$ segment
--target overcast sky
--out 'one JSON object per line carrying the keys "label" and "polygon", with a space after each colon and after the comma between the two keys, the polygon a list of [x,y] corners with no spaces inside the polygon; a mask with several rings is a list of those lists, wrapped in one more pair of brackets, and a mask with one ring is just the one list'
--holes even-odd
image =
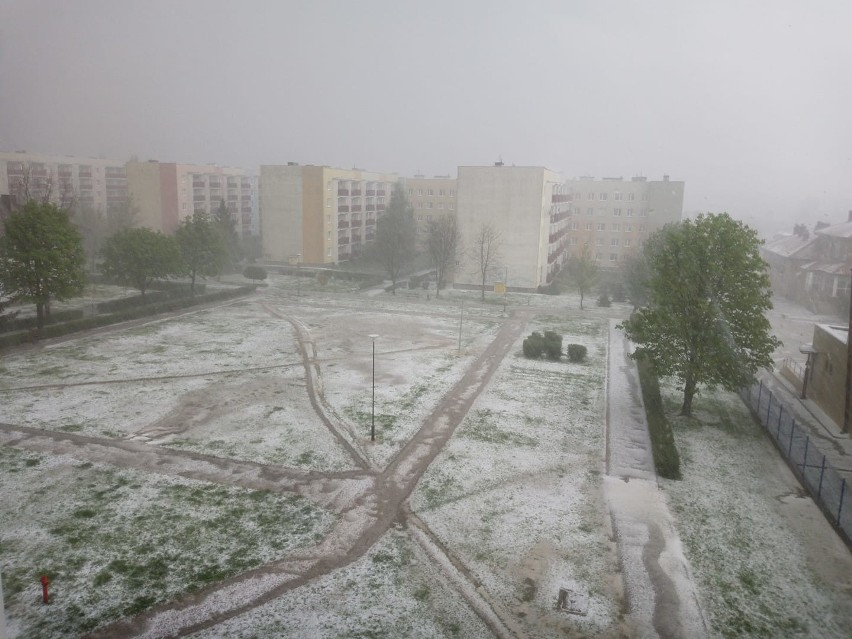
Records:
{"label": "overcast sky", "polygon": [[0,149],[231,165],[247,167],[291,161],[410,174],[455,174],[457,165],[490,164],[501,157],[507,164],[548,166],[569,178],[582,175],[662,178],[686,181],[685,211],[726,211],[767,232],[800,222],[843,221],[852,205],[852,4],[849,0],[465,1],[350,0],[346,1],[0,0]]}

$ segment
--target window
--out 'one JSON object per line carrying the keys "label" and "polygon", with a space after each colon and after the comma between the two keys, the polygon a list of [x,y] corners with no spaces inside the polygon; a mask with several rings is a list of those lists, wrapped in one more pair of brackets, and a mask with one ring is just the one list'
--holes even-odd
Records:
{"label": "window", "polygon": [[597,247],[598,246],[603,246],[604,240],[603,242],[603,238],[597,238],[595,243]]}
{"label": "window", "polygon": [[413,195],[413,188],[409,188],[408,191],[408,195],[411,196]]}
{"label": "window", "polygon": [[431,215],[427,215],[427,217],[426,215],[427,221],[431,221],[432,220],[432,216]]}
{"label": "window", "polygon": [[423,215],[418,215],[418,221],[423,221],[424,217]]}
{"label": "window", "polygon": [[634,201],[635,199],[635,194],[633,193],[629,193],[628,196],[628,200],[630,201]]}
{"label": "window", "polygon": [[570,227],[571,230],[577,230],[578,228],[578,224],[575,220],[575,222],[571,222]]}
{"label": "window", "polygon": [[333,182],[329,181],[327,183],[327,190],[330,191],[332,190],[332,183]]}
{"label": "window", "polygon": [[623,245],[625,248],[629,248],[630,246],[630,239],[628,238],[623,241]]}
{"label": "window", "polygon": [[618,260],[618,254],[616,253],[611,253],[609,258],[611,262],[614,262]]}
{"label": "window", "polygon": [[626,211],[626,216],[628,217],[632,217],[633,215],[633,210],[632,208],[628,208]]}
{"label": "window", "polygon": [[600,252],[596,252],[595,255],[595,259],[597,260],[601,260],[602,258],[602,253]]}
{"label": "window", "polygon": [[431,202],[427,202],[427,207],[428,209],[432,209],[433,207],[433,202],[429,201]]}
{"label": "window", "polygon": [[616,192],[614,195],[614,199],[618,201],[622,200],[622,195],[620,192]]}
{"label": "window", "polygon": [[600,193],[599,198],[602,201],[606,201],[608,196],[608,194],[606,193]]}
{"label": "window", "polygon": [[605,223],[598,223],[597,226],[597,230],[600,231],[604,231],[606,226]]}
{"label": "window", "polygon": [[417,191],[417,195],[420,196],[424,195],[423,194],[423,189],[421,188],[420,187]]}
{"label": "window", "polygon": [[594,200],[594,193],[588,193],[587,198],[589,200]]}
{"label": "window", "polygon": [[643,232],[646,230],[646,226],[645,224],[641,224],[639,227],[639,231],[642,232]]}
{"label": "window", "polygon": [[331,207],[331,198],[327,198],[326,207]]}
{"label": "window", "polygon": [[569,242],[571,246],[573,246],[577,245],[578,239],[577,237],[571,237]]}
{"label": "window", "polygon": [[331,231],[328,231],[327,236],[327,240],[331,240],[332,239],[332,235]]}
{"label": "window", "polygon": [[619,225],[618,223],[614,223],[613,225],[612,223],[612,231],[619,231]]}
{"label": "window", "polygon": [[332,253],[332,249],[330,247],[327,251],[327,257],[331,257]]}
{"label": "window", "polygon": [[647,210],[646,208],[642,208],[640,211],[640,217],[646,217],[647,215]]}
{"label": "window", "polygon": [[648,200],[648,196],[647,193],[643,193],[642,196],[642,201],[646,201]]}
{"label": "window", "polygon": [[591,223],[587,223],[585,226],[585,230],[588,231],[594,230],[593,229],[593,224]]}
{"label": "window", "polygon": [[439,202],[437,207],[438,209],[442,209],[444,208],[444,204],[443,202]]}
{"label": "window", "polygon": [[632,229],[632,224],[625,224],[624,229],[625,232],[632,232],[633,228]]}
{"label": "window", "polygon": [[448,209],[451,210],[455,209],[454,208],[454,205],[451,203],[448,204]]}
{"label": "window", "polygon": [[433,196],[434,194],[434,193],[433,189],[428,189],[427,191],[427,195],[429,196]]}
{"label": "window", "polygon": [[439,192],[438,191],[440,197],[444,197],[445,195],[445,191],[444,189],[440,189]]}
{"label": "window", "polygon": [[586,209],[586,214],[590,216],[593,215],[594,215],[594,209],[590,207]]}
{"label": "window", "polygon": [[617,238],[612,238],[611,241],[610,245],[614,247],[617,247],[619,244],[619,239]]}
{"label": "window", "polygon": [[417,207],[418,209],[422,209],[423,207],[423,202],[417,202]]}
{"label": "window", "polygon": [[455,190],[450,190],[449,193],[450,197],[454,197],[455,195]]}
{"label": "window", "polygon": [[618,217],[620,217],[622,212],[621,208],[616,208],[614,209],[613,210],[613,216]]}

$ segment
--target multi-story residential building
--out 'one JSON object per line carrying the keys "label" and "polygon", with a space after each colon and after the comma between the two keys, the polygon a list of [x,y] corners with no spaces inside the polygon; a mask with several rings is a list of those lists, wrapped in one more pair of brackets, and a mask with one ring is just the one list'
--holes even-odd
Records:
{"label": "multi-story residential building", "polygon": [[243,169],[210,165],[163,163],[155,161],[141,162],[133,160],[126,167],[130,194],[137,209],[137,224],[169,233],[175,231],[182,220],[196,211],[214,214],[224,202],[236,224],[237,231],[242,236],[259,234],[259,219],[257,205],[257,178]]}
{"label": "multi-story residential building", "polygon": [[457,200],[456,196],[457,186],[457,180],[448,176],[436,176],[432,178],[427,178],[422,175],[417,175],[412,178],[404,178],[400,180],[407,199],[412,206],[417,227],[417,243],[420,248],[424,247],[428,232],[429,223],[447,215],[455,215]]}
{"label": "multi-story residential building", "polygon": [[28,199],[48,200],[61,206],[78,207],[101,211],[108,215],[110,210],[127,202],[128,188],[124,162],[99,158],[88,158],[20,152],[0,153],[0,191],[6,191],[18,205]]}
{"label": "multi-story residential building", "polygon": [[628,181],[620,177],[597,180],[590,177],[583,177],[570,180],[572,216],[568,228],[568,241],[571,254],[578,254],[584,245],[588,245],[592,256],[605,268],[615,267],[625,258],[640,249],[649,235],[668,223],[679,221],[682,217],[684,182],[670,181],[669,176],[663,176],[663,181],[649,181],[643,177],[635,177]]}
{"label": "multi-story residential building", "polygon": [[399,179],[393,174],[369,172],[358,169],[339,169],[326,166],[302,165],[291,163],[287,165],[262,165],[260,171],[260,203],[262,234],[262,253],[264,258],[273,261],[299,261],[312,264],[335,264],[361,255],[365,246],[375,239],[377,217],[386,209],[394,183]]}
{"label": "multi-story residential building", "polygon": [[[506,279],[511,288],[533,290],[550,282],[562,266],[567,256],[567,231],[571,206],[568,186],[558,174],[543,167],[509,167],[497,162],[494,166],[470,166],[458,168],[457,193],[457,219],[464,245],[470,248],[477,234],[485,224],[490,224],[500,235],[500,271],[489,278],[487,284]],[[479,265],[470,255],[466,255],[455,277],[455,285],[480,287]]]}

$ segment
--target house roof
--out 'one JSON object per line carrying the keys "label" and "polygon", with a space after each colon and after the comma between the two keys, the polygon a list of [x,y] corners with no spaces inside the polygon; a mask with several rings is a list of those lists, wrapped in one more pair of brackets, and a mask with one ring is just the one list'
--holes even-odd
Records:
{"label": "house roof", "polygon": [[782,236],[766,242],[763,247],[763,250],[784,257],[795,257],[806,258],[817,256],[807,254],[806,248],[814,244],[816,238],[812,236],[805,238],[799,235],[790,234]]}
{"label": "house roof", "polygon": [[840,275],[850,275],[850,267],[844,262],[837,262],[829,263],[813,261],[801,265],[801,269],[804,271],[817,271],[829,274]]}
{"label": "house roof", "polygon": [[831,225],[815,231],[817,235],[827,236],[846,239],[852,238],[852,221],[848,221],[840,224]]}

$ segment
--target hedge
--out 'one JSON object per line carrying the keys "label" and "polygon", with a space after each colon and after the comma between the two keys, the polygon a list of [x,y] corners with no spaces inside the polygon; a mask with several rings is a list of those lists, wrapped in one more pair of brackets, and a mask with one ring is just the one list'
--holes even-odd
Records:
{"label": "hedge", "polygon": [[[37,316],[27,316],[27,317],[7,319],[7,320],[0,322],[0,332],[9,332],[24,331],[36,328],[37,324]],[[52,311],[49,316],[45,318],[45,325],[54,324],[79,319],[84,316],[84,311],[80,309],[67,309],[69,310]]]}
{"label": "hedge", "polygon": [[40,339],[51,338],[149,316],[153,316],[161,313],[177,311],[194,306],[241,296],[256,291],[256,286],[248,285],[236,288],[217,291],[209,294],[168,299],[157,303],[125,309],[107,314],[98,315],[47,326],[39,331],[26,331],[0,337],[0,349],[33,341],[33,337]]}
{"label": "hedge", "polygon": [[653,455],[656,471],[660,476],[670,479],[681,479],[679,456],[674,439],[672,427],[665,414],[659,388],[658,378],[652,364],[646,359],[638,359],[637,364],[641,389],[648,423]]}

